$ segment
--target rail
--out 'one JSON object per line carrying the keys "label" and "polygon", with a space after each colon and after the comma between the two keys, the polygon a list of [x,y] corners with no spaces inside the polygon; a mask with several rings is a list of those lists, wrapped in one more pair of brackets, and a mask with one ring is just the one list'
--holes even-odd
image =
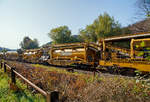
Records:
{"label": "rail", "polygon": [[30,81],[24,77],[19,73],[16,71],[15,72],[15,68],[10,66],[7,64],[5,63],[7,62],[2,62],[1,60],[0,65],[1,69],[4,68],[4,72],[6,73],[8,68],[10,71],[11,69],[11,83],[16,84],[16,75],[28,84],[39,92],[44,96],[46,97],[46,102],[59,102],[59,92],[57,91],[50,92],[46,92],[40,88]]}
{"label": "rail", "polygon": [[150,37],[150,33],[139,33],[135,34],[129,34],[125,35],[115,36],[109,37],[104,39],[105,42],[109,42],[118,41],[128,40],[132,39],[143,38]]}

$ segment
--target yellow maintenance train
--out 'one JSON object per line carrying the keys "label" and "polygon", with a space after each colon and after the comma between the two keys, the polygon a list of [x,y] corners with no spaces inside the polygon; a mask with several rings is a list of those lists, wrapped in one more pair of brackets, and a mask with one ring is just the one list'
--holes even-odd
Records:
{"label": "yellow maintenance train", "polygon": [[[143,33],[141,34],[136,34],[120,36],[102,39],[97,43],[76,43],[64,44],[50,45],[49,48],[44,48],[36,49],[26,50],[20,55],[16,55],[16,56],[16,57],[21,56],[22,61],[34,63],[48,63],[52,65],[67,66],[77,66],[83,68],[97,68],[101,69],[102,67],[106,67],[107,70],[107,67],[109,71],[110,67],[112,69],[118,70],[123,69],[129,69],[127,70],[135,69],[146,72],[150,72],[150,33]],[[121,48],[114,46],[112,46],[112,43],[117,42],[121,42],[124,41],[130,41],[130,49]],[[6,59],[16,59],[18,58],[13,58],[15,54],[12,55],[6,53],[5,56]]]}

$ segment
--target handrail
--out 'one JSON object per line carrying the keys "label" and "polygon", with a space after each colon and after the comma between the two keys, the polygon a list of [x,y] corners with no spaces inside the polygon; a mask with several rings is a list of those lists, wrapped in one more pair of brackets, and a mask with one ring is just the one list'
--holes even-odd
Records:
{"label": "handrail", "polygon": [[47,93],[43,90],[37,86],[27,79],[20,74],[16,71],[14,69],[14,73],[17,75],[26,82],[38,91],[45,96],[47,96]]}
{"label": "handrail", "polygon": [[107,42],[115,41],[124,40],[133,39],[141,37],[143,38],[148,37],[150,37],[150,33],[139,33],[137,34],[124,35],[116,36],[112,37],[114,36],[107,38],[105,38],[104,41]]}
{"label": "handrail", "polygon": [[50,93],[48,92],[46,92],[40,88],[30,81],[23,76],[19,73],[16,71],[14,70],[16,69],[10,66],[4,62],[1,61],[0,64],[1,64],[1,68],[4,67],[4,72],[6,72],[6,68],[10,68],[8,69],[11,70],[11,79],[13,84],[16,84],[15,79],[15,74],[27,83],[34,88],[44,96],[46,97],[46,102],[59,102],[58,99],[59,101],[58,92],[56,91],[54,91]]}

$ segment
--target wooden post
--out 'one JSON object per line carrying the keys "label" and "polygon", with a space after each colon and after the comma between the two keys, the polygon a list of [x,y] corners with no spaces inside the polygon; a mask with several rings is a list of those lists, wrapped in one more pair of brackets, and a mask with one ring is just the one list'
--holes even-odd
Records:
{"label": "wooden post", "polygon": [[16,84],[15,73],[14,72],[15,68],[12,67],[11,70],[11,82],[15,84]]}
{"label": "wooden post", "polygon": [[95,76],[96,72],[94,68],[93,74],[95,78]]}
{"label": "wooden post", "polygon": [[47,101],[45,102],[59,102],[59,92],[58,91],[54,91],[50,93],[48,91],[47,95],[46,99],[47,97]]}
{"label": "wooden post", "polygon": [[2,67],[2,60],[1,62],[1,69]]}
{"label": "wooden post", "polygon": [[51,98],[51,96],[49,92],[47,92],[46,101],[47,102],[51,102],[50,98],[51,100],[50,96]]}
{"label": "wooden post", "polygon": [[[29,88],[28,83],[26,83],[27,87],[28,90]],[[28,79],[28,74],[26,74],[26,79]]]}
{"label": "wooden post", "polygon": [[59,102],[59,92],[58,91],[55,91],[51,92],[51,102]]}
{"label": "wooden post", "polygon": [[6,62],[3,63],[4,67],[4,72],[6,72]]}

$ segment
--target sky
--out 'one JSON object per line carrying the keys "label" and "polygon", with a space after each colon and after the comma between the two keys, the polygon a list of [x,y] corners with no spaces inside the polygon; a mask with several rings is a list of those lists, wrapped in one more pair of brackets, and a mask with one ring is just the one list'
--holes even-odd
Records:
{"label": "sky", "polygon": [[134,23],[135,9],[135,1],[137,0],[0,0],[0,46],[9,48],[16,49],[20,48],[19,44],[23,39],[25,36],[29,36],[32,39],[36,38],[37,39],[38,39],[40,45],[44,44],[52,40],[47,36],[51,29],[61,26],[66,25],[67,25],[72,32],[73,35],[78,34],[80,28],[81,29],[82,29],[86,27],[86,25],[91,24],[99,15],[105,13],[103,12],[107,12],[109,15],[114,17],[122,26],[126,26],[130,24]]}

